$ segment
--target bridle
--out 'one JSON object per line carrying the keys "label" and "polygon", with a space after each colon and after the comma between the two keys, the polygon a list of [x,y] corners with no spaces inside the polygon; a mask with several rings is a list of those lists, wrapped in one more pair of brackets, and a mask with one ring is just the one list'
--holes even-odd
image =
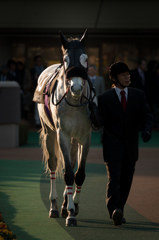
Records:
{"label": "bridle", "polygon": [[[77,63],[77,60],[81,51],[76,55],[75,53],[75,49],[80,49],[84,49],[84,37],[86,33],[86,30],[82,37],[78,42],[76,40],[72,42],[73,41],[68,41],[62,33],[60,30],[60,35],[62,43],[63,50],[63,54],[64,54],[64,50],[69,49],[73,49],[73,62],[70,63],[69,68],[69,70],[67,66],[67,73],[65,67],[64,59],[63,58],[63,63],[57,67],[57,68],[47,81],[44,92],[43,91],[44,97],[44,101],[45,111],[49,120],[53,127],[55,129],[50,110],[50,101],[51,99],[53,105],[58,106],[65,98],[65,102],[70,106],[75,107],[87,106],[86,105],[93,101],[96,96],[96,93],[91,81],[90,80],[87,74],[87,71],[82,72],[84,71],[80,68],[82,64],[85,69],[88,69],[88,61],[87,63],[87,67],[82,63],[80,58],[80,63],[81,64]],[[70,79],[77,76],[83,79],[82,85],[83,83],[83,87],[81,96],[80,100],[80,104],[76,105],[72,104],[68,101],[66,97],[70,89],[69,79]],[[65,79],[67,88],[66,91],[58,102],[54,103],[55,90],[56,90],[58,82],[58,78],[61,72],[62,67],[63,67]],[[89,96],[86,96],[83,94],[84,86],[87,80],[88,84],[87,87],[89,87]],[[83,53],[81,54],[85,54],[85,51],[82,51]],[[86,101],[82,102],[84,98]]]}
{"label": "bridle", "polygon": [[[69,102],[66,97],[70,89],[69,79],[66,79],[68,87],[67,87],[66,91],[61,98],[57,103],[54,103],[54,95],[58,82],[58,81],[57,79],[52,90],[52,102],[54,106],[58,106],[62,101],[64,98],[65,100],[65,102],[69,105],[73,107],[77,107],[86,106],[88,103],[93,101],[96,95],[95,89],[94,88],[89,78],[88,79],[84,79],[83,82],[83,89],[84,91],[84,87],[87,80],[90,90],[90,92],[89,97],[87,97],[82,93],[80,101],[80,104],[75,105],[70,103]],[[82,102],[83,98],[87,100],[84,102]],[[65,63],[61,64],[60,69],[63,65],[64,68],[64,64]],[[93,92],[93,97],[92,95]]]}
{"label": "bridle", "polygon": [[[76,105],[69,103],[69,102],[66,97],[70,88],[70,84],[67,88],[66,91],[61,98],[57,103],[54,103],[54,95],[58,82],[58,80],[56,80],[56,81],[53,88],[52,93],[52,102],[54,106],[60,105],[59,104],[63,101],[61,100],[65,99],[65,102],[69,105],[73,107],[77,107],[86,106],[89,102],[93,102],[94,98],[95,98],[96,94],[95,90],[90,80],[88,79],[86,80],[84,80],[84,84],[87,80],[90,90],[90,92],[89,97],[87,97],[82,93],[80,101],[80,104]],[[82,102],[83,98],[87,100],[84,102]],[[93,97],[92,95],[93,92]]]}

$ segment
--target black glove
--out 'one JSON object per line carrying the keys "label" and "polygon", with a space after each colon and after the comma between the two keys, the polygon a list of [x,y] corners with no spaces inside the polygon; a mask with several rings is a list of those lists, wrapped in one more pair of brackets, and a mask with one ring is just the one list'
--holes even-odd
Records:
{"label": "black glove", "polygon": [[143,131],[141,135],[141,136],[143,140],[143,142],[148,142],[151,138],[151,134],[147,131]]}
{"label": "black glove", "polygon": [[96,103],[94,102],[89,102],[89,103],[88,107],[92,114],[94,111],[97,107]]}
{"label": "black glove", "polygon": [[90,119],[92,123],[93,127],[99,129],[100,128],[100,124],[99,124],[97,119],[95,115],[91,113],[90,118]]}

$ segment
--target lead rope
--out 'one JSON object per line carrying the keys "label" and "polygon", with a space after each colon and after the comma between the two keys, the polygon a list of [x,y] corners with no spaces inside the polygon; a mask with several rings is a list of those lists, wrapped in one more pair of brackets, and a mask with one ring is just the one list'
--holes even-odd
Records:
{"label": "lead rope", "polygon": [[57,80],[56,82],[53,89],[52,94],[52,102],[54,106],[56,106],[60,104],[63,99],[64,99],[67,94],[69,90],[69,87],[67,88],[65,93],[57,103],[54,103],[54,94],[57,83]]}

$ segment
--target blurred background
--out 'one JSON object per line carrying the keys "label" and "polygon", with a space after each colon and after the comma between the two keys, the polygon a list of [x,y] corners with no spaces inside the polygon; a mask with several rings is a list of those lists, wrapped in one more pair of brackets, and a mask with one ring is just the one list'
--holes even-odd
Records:
{"label": "blurred background", "polygon": [[[86,49],[89,59],[89,64],[95,65],[97,70],[96,74],[102,76],[104,80],[106,90],[112,87],[108,78],[108,67],[115,61],[124,61],[129,67],[132,70],[138,67],[138,61],[144,59],[148,67],[150,62],[157,65],[159,61],[159,19],[158,15],[159,1],[155,0],[150,1],[136,0],[110,0],[100,0],[96,1],[86,0],[75,1],[71,0],[60,0],[56,1],[46,0],[45,1],[39,0],[26,0],[22,1],[18,0],[1,0],[0,29],[0,60],[1,72],[9,71],[13,60],[16,65],[13,69],[17,77],[16,80],[21,86],[21,90],[25,92],[27,96],[24,100],[25,104],[22,116],[32,126],[36,125],[33,115],[34,109],[30,95],[27,94],[29,92],[33,93],[35,86],[33,86],[33,79],[31,70],[34,66],[36,61],[35,56],[40,56],[41,71],[50,65],[62,62],[62,57],[61,44],[59,36],[59,29],[63,32],[66,37],[81,37],[87,27],[88,32],[85,44]],[[6,80],[15,80],[15,78],[9,77]],[[24,75],[28,79],[24,80]],[[24,87],[24,81],[27,83]]]}

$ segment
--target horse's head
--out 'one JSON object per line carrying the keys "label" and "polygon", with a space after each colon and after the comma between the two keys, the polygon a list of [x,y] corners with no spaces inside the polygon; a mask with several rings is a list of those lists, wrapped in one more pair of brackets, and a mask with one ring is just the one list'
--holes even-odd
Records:
{"label": "horse's head", "polygon": [[81,39],[71,39],[73,38],[68,39],[60,32],[61,41],[62,43],[63,57],[64,67],[66,78],[67,83],[70,87],[70,90],[73,97],[76,98],[80,97],[83,91],[84,87],[85,81],[88,77],[87,72],[88,62],[88,58],[85,51],[84,44],[84,42],[85,32]]}

